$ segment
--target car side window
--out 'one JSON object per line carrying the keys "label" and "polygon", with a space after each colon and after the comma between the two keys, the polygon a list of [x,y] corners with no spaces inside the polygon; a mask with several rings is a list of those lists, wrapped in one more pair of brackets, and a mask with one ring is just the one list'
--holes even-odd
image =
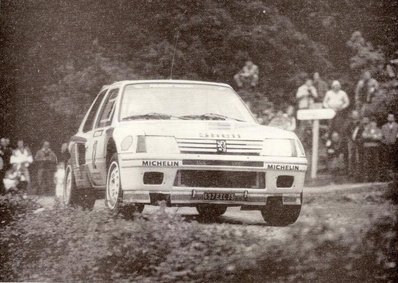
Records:
{"label": "car side window", "polygon": [[106,100],[101,109],[99,117],[96,124],[96,128],[99,128],[108,126],[111,124],[113,116],[115,111],[117,95],[118,95],[119,89],[112,89],[109,94]]}
{"label": "car side window", "polygon": [[99,94],[92,107],[88,115],[82,130],[85,133],[93,129],[95,117],[98,110],[104,97],[107,92],[107,90],[104,90]]}

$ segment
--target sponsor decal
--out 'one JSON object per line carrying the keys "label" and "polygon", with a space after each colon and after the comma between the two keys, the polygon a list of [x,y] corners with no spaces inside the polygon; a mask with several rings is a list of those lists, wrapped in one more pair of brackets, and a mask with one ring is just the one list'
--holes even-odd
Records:
{"label": "sponsor decal", "polygon": [[226,134],[208,133],[199,133],[199,137],[204,138],[236,138],[241,138],[240,134]]}
{"label": "sponsor decal", "polygon": [[218,140],[216,141],[217,151],[219,153],[223,153],[227,152],[227,144],[225,140]]}
{"label": "sponsor decal", "polygon": [[161,160],[143,160],[142,162],[142,166],[151,167],[177,167],[181,164],[180,163],[179,161]]}
{"label": "sponsor decal", "polygon": [[266,164],[266,168],[268,169],[277,170],[285,170],[294,171],[298,171],[300,170],[300,166],[299,165],[283,164]]}

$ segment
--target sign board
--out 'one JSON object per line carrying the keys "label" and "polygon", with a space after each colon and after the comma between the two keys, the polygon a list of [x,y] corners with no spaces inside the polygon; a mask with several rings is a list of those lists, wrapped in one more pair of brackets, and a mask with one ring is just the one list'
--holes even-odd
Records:
{"label": "sign board", "polygon": [[314,120],[333,119],[336,114],[335,110],[328,108],[324,108],[326,109],[302,109],[297,111],[297,119],[300,120]]}

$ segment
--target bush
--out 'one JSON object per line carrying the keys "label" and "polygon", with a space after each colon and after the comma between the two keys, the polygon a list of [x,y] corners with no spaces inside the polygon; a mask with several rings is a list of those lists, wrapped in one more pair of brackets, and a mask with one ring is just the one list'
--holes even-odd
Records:
{"label": "bush", "polygon": [[8,247],[9,256],[1,271],[1,280],[26,281],[116,281],[165,282],[176,281],[215,282],[248,281],[253,282],[276,281],[327,281],[333,278],[337,281],[374,281],[382,278],[388,280],[394,277],[394,255],[391,251],[397,248],[396,236],[397,218],[389,215],[380,220],[374,220],[377,224],[361,238],[354,231],[334,229],[316,217],[313,221],[290,227],[288,235],[281,233],[282,238],[271,241],[251,231],[251,227],[221,224],[215,225],[206,225],[195,222],[188,222],[178,215],[165,213],[162,208],[156,213],[138,217],[132,222],[111,215],[104,211],[85,211],[60,208],[44,211],[39,214],[30,214],[6,227],[0,235],[2,247]]}

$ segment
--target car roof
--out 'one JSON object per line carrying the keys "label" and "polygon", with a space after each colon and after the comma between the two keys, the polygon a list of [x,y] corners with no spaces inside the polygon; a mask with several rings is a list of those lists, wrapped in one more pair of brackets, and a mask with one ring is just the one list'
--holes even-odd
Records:
{"label": "car roof", "polygon": [[152,84],[191,84],[204,85],[219,86],[223,87],[232,88],[230,85],[223,83],[209,82],[205,81],[185,80],[167,80],[163,79],[161,80],[131,80],[117,81],[108,86],[110,87],[120,86],[119,87],[129,84],[141,84],[145,83]]}

